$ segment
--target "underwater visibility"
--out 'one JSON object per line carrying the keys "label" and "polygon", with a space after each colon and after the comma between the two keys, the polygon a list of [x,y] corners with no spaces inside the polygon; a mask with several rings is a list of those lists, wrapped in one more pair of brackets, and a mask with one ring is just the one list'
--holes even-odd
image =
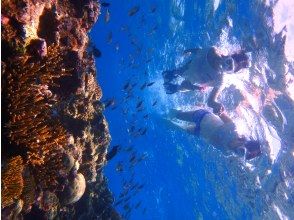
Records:
{"label": "underwater visibility", "polygon": [[196,219],[294,219],[294,24],[294,2],[287,0],[86,0],[55,1],[47,0],[3,0],[1,14],[1,114],[1,219],[102,219],[158,220],[163,219],[185,220]]}

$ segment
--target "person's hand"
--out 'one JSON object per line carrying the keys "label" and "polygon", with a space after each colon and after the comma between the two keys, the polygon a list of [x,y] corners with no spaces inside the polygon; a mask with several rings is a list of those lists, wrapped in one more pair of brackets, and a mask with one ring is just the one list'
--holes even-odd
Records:
{"label": "person's hand", "polygon": [[204,91],[208,88],[205,86],[197,86],[197,88],[195,88],[201,92],[206,92]]}
{"label": "person's hand", "polygon": [[213,109],[213,113],[219,115],[221,115],[224,111],[224,107],[221,103],[215,102],[214,102],[212,107]]}

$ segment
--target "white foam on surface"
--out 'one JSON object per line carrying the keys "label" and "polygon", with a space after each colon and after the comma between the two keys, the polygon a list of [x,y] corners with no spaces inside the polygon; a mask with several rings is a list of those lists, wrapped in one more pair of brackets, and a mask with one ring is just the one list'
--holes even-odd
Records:
{"label": "white foam on surface", "polygon": [[277,33],[281,32],[284,27],[286,26],[287,31],[287,35],[285,48],[285,52],[287,59],[293,61],[294,59],[294,21],[293,23],[294,15],[294,1],[292,0],[279,0],[273,9],[274,14],[273,18],[274,24],[274,31]]}

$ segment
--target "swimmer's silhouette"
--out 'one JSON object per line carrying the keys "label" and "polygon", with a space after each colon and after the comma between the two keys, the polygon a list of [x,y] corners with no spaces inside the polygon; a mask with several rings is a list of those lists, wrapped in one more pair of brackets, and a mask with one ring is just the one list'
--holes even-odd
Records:
{"label": "swimmer's silhouette", "polygon": [[191,122],[192,124],[188,126],[182,128],[193,135],[197,135],[203,138],[208,143],[220,148],[230,150],[245,156],[246,160],[252,159],[261,155],[260,142],[255,140],[250,140],[238,134],[236,127],[233,121],[223,112],[218,115],[211,112],[205,109],[199,109],[195,111],[188,111],[186,112],[178,110],[172,109],[169,113],[170,118],[176,118],[187,122]]}
{"label": "swimmer's silhouette", "polygon": [[[223,77],[225,73],[229,74],[231,73],[235,73],[242,69],[250,67],[250,60],[247,54],[243,51],[226,56],[220,53],[220,51],[215,47],[210,47],[205,49],[197,48],[185,50],[185,54],[190,54],[190,61],[183,66],[177,69],[168,71],[164,71],[162,74],[164,79],[164,86],[167,94],[172,94],[178,92],[188,91],[201,90],[206,86],[214,87],[209,97],[208,101],[208,105],[219,111],[224,109],[221,103],[217,103],[216,100],[218,96],[222,89]],[[173,83],[173,80],[180,76],[185,80],[179,85]]]}

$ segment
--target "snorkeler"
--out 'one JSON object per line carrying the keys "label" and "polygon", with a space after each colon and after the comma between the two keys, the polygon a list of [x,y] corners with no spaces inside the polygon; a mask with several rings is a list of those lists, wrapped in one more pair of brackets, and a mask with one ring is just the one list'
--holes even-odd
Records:
{"label": "snorkeler", "polygon": [[229,150],[233,151],[239,155],[245,155],[245,159],[248,160],[252,159],[261,155],[260,142],[255,140],[249,140],[242,136],[236,131],[236,127],[233,121],[223,112],[217,115],[205,109],[200,109],[193,111],[188,111],[186,112],[178,110],[172,109],[168,115],[172,118],[176,118],[180,120],[193,123],[191,125],[183,127],[179,126],[184,129],[191,134],[199,136],[203,138],[207,143],[211,144],[216,147],[220,147],[220,149]]}
{"label": "snorkeler", "polygon": [[[243,51],[226,56],[222,54],[216,47],[210,47],[206,49],[197,48],[185,50],[184,53],[190,55],[190,61],[183,66],[177,69],[169,71],[165,71],[162,73],[164,80],[164,86],[167,94],[172,94],[178,92],[201,90],[207,86],[214,87],[210,95],[208,100],[208,104],[218,111],[223,110],[223,106],[219,103],[215,102],[222,89],[223,79],[224,73],[230,74],[235,73],[242,69],[250,67],[250,60],[248,55]],[[184,81],[179,85],[171,82],[179,77],[179,76],[183,77]]]}

